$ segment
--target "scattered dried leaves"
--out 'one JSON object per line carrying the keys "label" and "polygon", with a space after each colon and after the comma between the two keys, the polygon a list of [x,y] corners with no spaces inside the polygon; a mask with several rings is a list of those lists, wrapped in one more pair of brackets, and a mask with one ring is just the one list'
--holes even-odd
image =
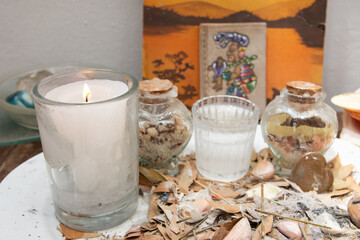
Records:
{"label": "scattered dried leaves", "polygon": [[185,165],[180,174],[179,185],[183,190],[185,194],[187,194],[189,190],[189,187],[193,182],[196,179],[197,173],[196,169],[195,172],[189,161],[186,161]]}
{"label": "scattered dried leaves", "polygon": [[[330,220],[325,223],[316,217],[324,213],[337,216],[331,221],[337,221],[344,230],[342,234],[353,233],[347,236],[358,238],[356,229],[346,215],[335,215],[336,205],[332,201],[340,201],[356,192],[360,192],[360,187],[351,175],[354,168],[352,165],[342,166],[341,160],[338,156],[326,165],[331,169],[334,176],[334,182],[331,191],[321,194],[313,192],[305,193],[295,184],[285,178],[277,176],[266,182],[255,179],[249,174],[239,181],[230,183],[210,180],[198,175],[196,168],[194,155],[188,155],[180,158],[183,163],[180,167],[181,171],[179,175],[174,177],[164,175],[153,169],[140,168],[140,188],[143,192],[151,190],[148,212],[148,222],[133,226],[124,237],[136,240],[173,240],[192,239],[205,240],[212,239],[216,240],[249,239],[255,240],[266,239],[284,239],[284,236],[308,239],[327,239],[322,230],[322,224],[331,224]],[[99,237],[101,234],[78,232],[60,224],[59,230],[69,239]],[[255,166],[260,161],[271,161],[273,157],[267,148],[252,156],[252,165]],[[276,190],[276,194],[268,194],[269,187]],[[263,186],[262,194],[258,190]]]}
{"label": "scattered dried leaves", "polygon": [[66,239],[71,239],[88,238],[93,238],[100,237],[101,235],[101,234],[94,232],[85,232],[72,229],[61,223],[57,229],[63,234]]}
{"label": "scattered dried leaves", "polygon": [[344,166],[342,166],[340,158],[338,154],[333,160],[328,163],[328,166],[331,170],[333,174],[334,178],[334,180],[332,188],[333,190],[346,189],[350,189],[358,193],[360,193],[360,188],[359,184],[357,184],[355,180],[351,175],[351,174],[355,167],[351,164]]}

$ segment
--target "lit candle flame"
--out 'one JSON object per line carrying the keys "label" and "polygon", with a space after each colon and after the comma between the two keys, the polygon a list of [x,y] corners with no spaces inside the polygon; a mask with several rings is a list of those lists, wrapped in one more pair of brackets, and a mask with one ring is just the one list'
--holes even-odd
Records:
{"label": "lit candle flame", "polygon": [[83,90],[83,97],[86,103],[87,102],[88,102],[91,96],[91,92],[89,87],[85,82]]}

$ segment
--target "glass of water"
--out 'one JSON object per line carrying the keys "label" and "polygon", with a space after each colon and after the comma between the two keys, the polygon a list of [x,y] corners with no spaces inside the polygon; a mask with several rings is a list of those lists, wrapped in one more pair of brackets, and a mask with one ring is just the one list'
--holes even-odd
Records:
{"label": "glass of water", "polygon": [[194,125],[195,144],[196,156],[196,165],[199,172],[205,177],[213,180],[226,181],[228,182],[238,180],[246,174],[249,168],[257,125],[259,120],[260,111],[256,105],[250,101],[246,99],[234,96],[217,95],[201,99],[194,103],[192,110]]}

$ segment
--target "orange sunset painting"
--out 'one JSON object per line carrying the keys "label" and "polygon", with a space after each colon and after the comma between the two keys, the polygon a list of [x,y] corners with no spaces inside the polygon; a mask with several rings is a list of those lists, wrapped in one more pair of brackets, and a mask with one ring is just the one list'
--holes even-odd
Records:
{"label": "orange sunset painting", "polygon": [[321,84],[322,78],[324,33],[325,29],[326,0],[210,0],[144,0],[144,26],[143,49],[143,79],[149,79],[156,77],[172,80],[179,90],[179,98],[189,107],[200,97],[199,28],[199,23],[232,23],[255,22],[266,22],[267,26],[266,53],[266,93],[268,101],[275,97],[288,81],[300,80],[313,82]]}

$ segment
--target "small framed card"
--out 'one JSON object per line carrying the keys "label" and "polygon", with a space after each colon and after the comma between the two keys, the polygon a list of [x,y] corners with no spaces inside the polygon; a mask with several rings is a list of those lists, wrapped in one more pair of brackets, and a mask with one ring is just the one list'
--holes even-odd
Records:
{"label": "small framed card", "polygon": [[215,24],[205,23],[200,25],[200,93],[201,97],[226,94],[227,95],[233,95],[247,98],[253,102],[260,108],[261,112],[265,109],[266,103],[266,23],[233,23]]}

